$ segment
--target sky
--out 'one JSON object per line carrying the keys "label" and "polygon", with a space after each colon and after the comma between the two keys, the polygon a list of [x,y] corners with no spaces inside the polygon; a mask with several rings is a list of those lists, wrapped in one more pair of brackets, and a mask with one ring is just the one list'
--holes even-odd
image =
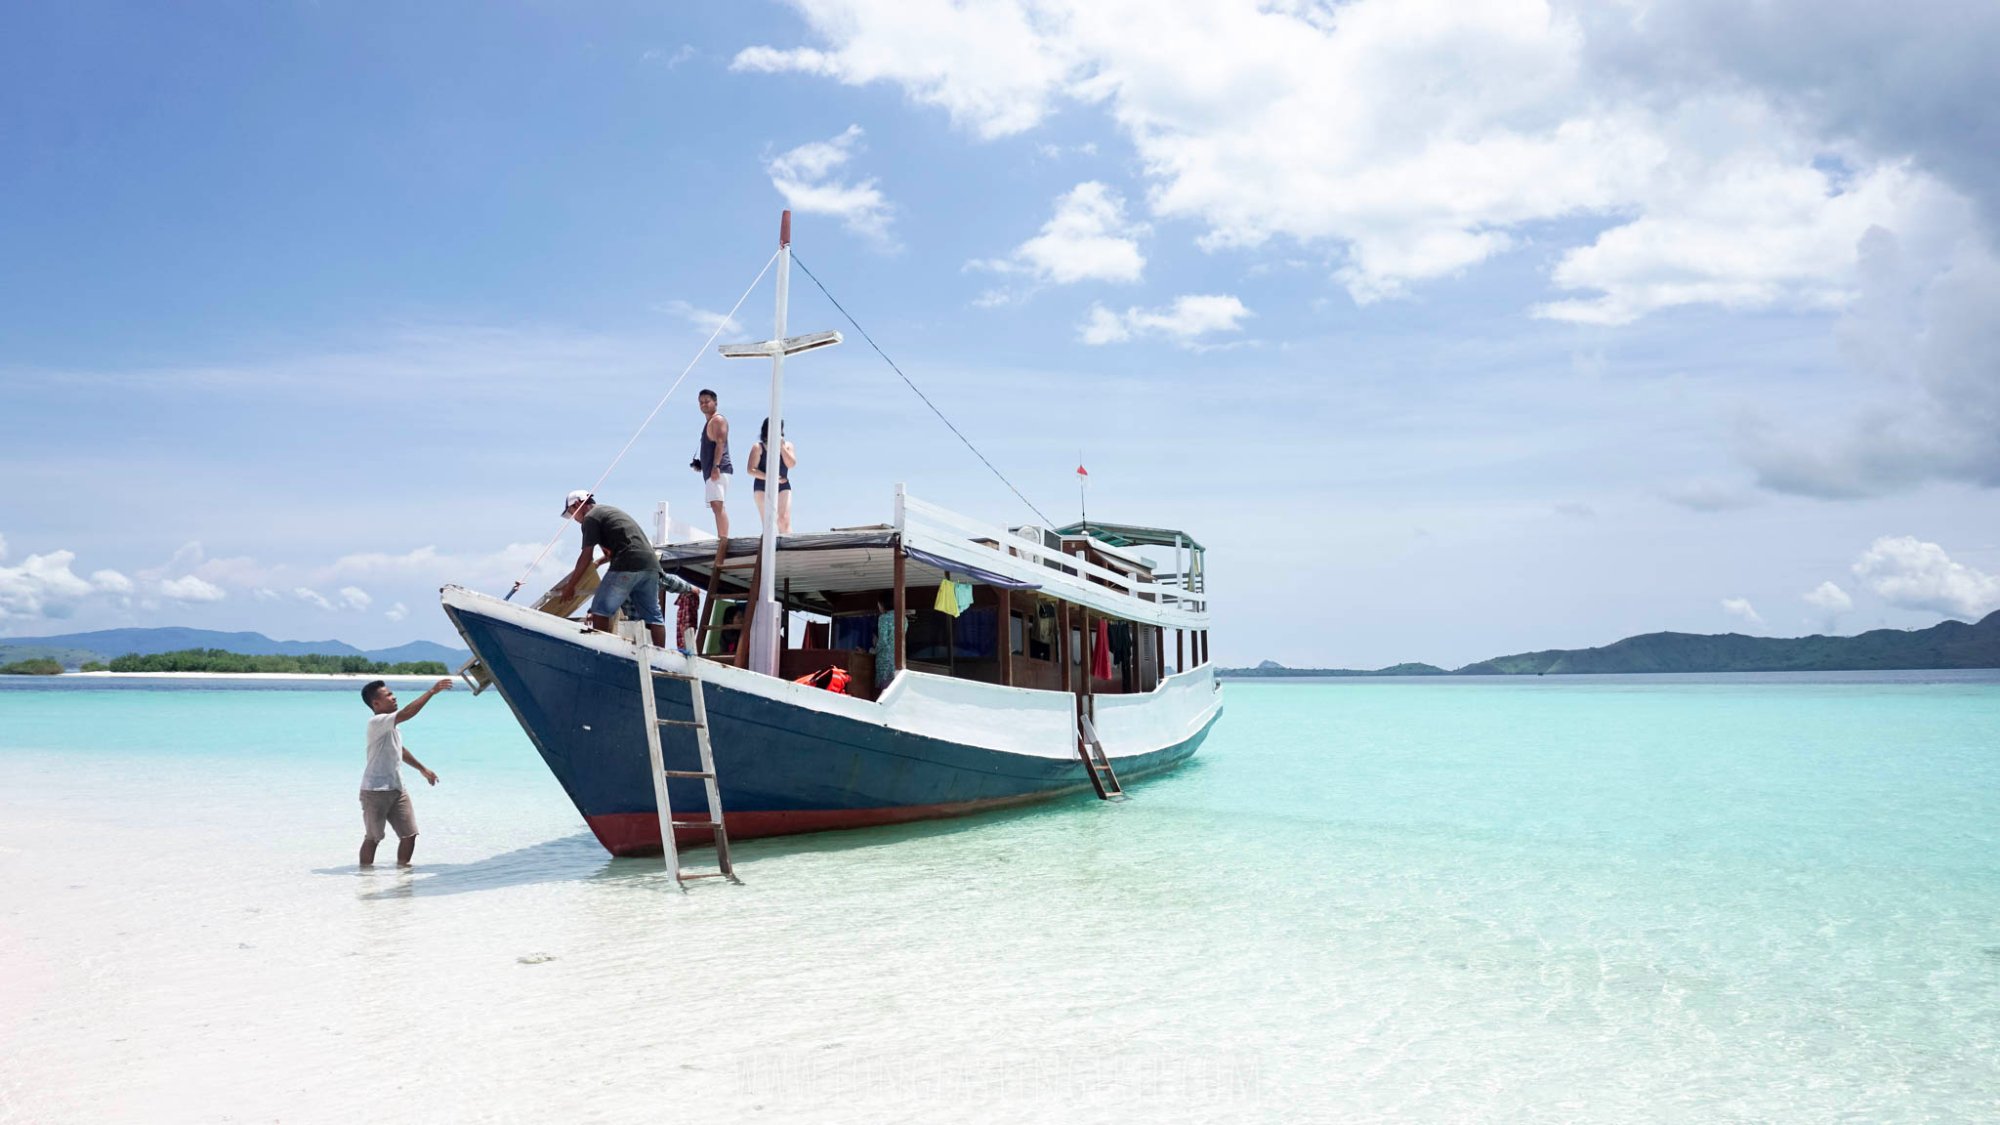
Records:
{"label": "sky", "polygon": [[716,387],[743,453],[768,403],[769,364],[719,359],[710,345],[770,335],[778,213],[793,210],[796,256],[996,469],[981,463],[796,270],[789,331],[846,330],[847,342],[786,366],[800,530],[889,520],[894,488],[999,525],[1094,519],[1183,528],[1208,548],[1216,660],[1357,668],[1599,644],[1654,630],[1789,636],[1973,620],[2000,607],[2000,77],[2000,7],[1987,2],[1390,0],[834,0],[358,5],[242,1],[179,9],[85,1],[13,7],[0,64],[0,637],[173,624],[377,646],[455,638],[436,601],[447,582],[503,593],[560,534],[528,586],[552,584],[578,549],[560,497],[605,475],[599,498],[638,514],[698,515],[696,388]]}

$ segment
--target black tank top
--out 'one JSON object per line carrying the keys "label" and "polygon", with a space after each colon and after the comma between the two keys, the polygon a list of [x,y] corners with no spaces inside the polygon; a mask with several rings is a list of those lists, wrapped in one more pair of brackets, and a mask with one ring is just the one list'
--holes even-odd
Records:
{"label": "black tank top", "polygon": [[[767,472],[764,464],[765,456],[764,450],[761,445],[752,462],[750,472]],[[780,483],[789,483],[789,467],[784,464],[781,455],[780,459]]]}

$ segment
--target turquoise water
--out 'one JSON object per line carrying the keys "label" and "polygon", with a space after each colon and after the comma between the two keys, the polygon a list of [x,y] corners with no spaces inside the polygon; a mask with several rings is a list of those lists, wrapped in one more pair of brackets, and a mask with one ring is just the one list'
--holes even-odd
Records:
{"label": "turquoise water", "polygon": [[609,859],[597,847],[495,697],[443,696],[405,730],[410,747],[444,779],[415,795],[423,831],[415,874],[352,870],[364,712],[353,691],[0,685],[0,954],[12,980],[0,999],[0,1113],[25,1119],[633,1120],[711,1112],[771,1121],[1967,1121],[2000,1119],[2000,675],[1843,676],[1230,683],[1227,715],[1193,764],[1112,806],[1085,799],[963,821],[738,845],[745,887],[666,892],[657,862]]}

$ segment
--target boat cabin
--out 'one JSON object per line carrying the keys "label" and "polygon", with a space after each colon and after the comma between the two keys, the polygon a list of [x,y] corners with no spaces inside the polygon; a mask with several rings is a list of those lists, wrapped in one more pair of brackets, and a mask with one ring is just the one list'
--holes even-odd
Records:
{"label": "boat cabin", "polygon": [[[1207,618],[1202,545],[1182,531],[1116,524],[1080,523],[1057,529],[988,527],[908,496],[898,485],[894,522],[778,537],[772,594],[782,610],[778,675],[795,681],[833,667],[846,672],[846,693],[871,700],[903,669],[1030,690],[1106,696],[1150,692],[1169,676],[1208,662]],[[754,535],[720,543],[712,537],[663,544],[659,551],[665,569],[700,588],[689,648],[706,657],[749,667],[748,632],[759,580],[759,540]]]}

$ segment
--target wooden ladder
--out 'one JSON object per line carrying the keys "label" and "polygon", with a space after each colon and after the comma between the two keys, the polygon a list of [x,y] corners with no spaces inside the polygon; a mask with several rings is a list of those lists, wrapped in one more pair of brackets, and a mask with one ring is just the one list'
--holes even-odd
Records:
{"label": "wooden ladder", "polygon": [[1089,773],[1093,786],[1101,800],[1124,800],[1126,796],[1097,734],[1090,715],[1079,710],[1079,753]]}
{"label": "wooden ladder", "polygon": [[728,540],[722,540],[718,544],[706,593],[701,605],[693,651],[697,655],[704,654],[706,637],[710,631],[715,605],[721,595],[724,571],[753,569],[751,585],[743,597],[744,613],[737,623],[725,626],[717,625],[712,627],[719,634],[735,631],[737,652],[734,662],[739,666],[746,666],[748,648],[747,643],[749,622],[754,610],[754,603],[760,574],[761,554],[757,559],[727,562]]}
{"label": "wooden ladder", "polygon": [[[702,681],[695,675],[662,671],[652,667],[652,646],[644,643],[637,645],[642,706],[665,863],[683,893],[690,882],[707,878],[723,878],[740,885],[742,881],[734,875],[714,763]],[[696,871],[680,865],[667,783],[671,778],[701,778],[705,783],[709,820],[683,822],[697,827],[704,824],[712,829],[717,856],[717,871]],[[665,767],[660,731],[666,727],[690,727],[695,733],[699,756],[699,770],[670,770]],[[658,679],[688,683],[692,720],[660,720],[654,690]]]}

